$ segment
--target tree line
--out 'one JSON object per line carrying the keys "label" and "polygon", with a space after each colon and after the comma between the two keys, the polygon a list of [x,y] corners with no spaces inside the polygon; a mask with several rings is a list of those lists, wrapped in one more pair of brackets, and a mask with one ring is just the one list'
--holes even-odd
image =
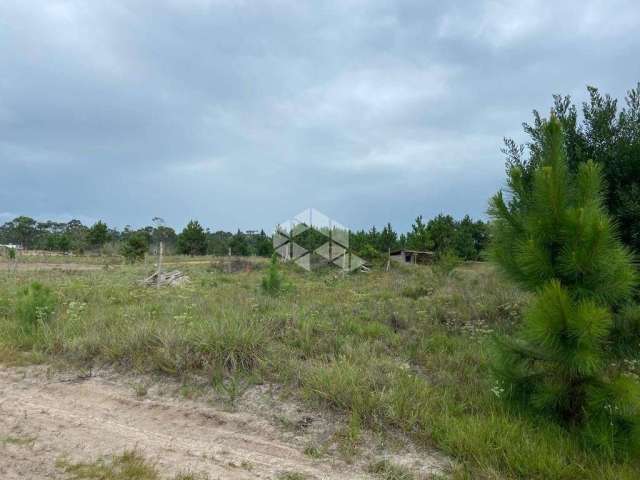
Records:
{"label": "tree line", "polygon": [[467,215],[461,220],[456,220],[450,215],[440,214],[425,223],[422,216],[418,216],[414,222],[409,232],[398,235],[388,222],[381,231],[373,227],[368,231],[361,230],[351,233],[349,241],[351,249],[364,258],[371,259],[385,255],[389,251],[403,248],[422,251],[432,251],[438,255],[445,253],[452,253],[464,260],[480,260],[489,240],[489,224],[481,220],[474,221]]}
{"label": "tree line", "polygon": [[[39,221],[26,216],[20,216],[0,226],[0,244],[17,244],[23,248],[59,252],[121,254],[130,259],[140,258],[163,242],[166,254],[202,255],[269,256],[273,253],[272,239],[263,230],[244,232],[211,231],[205,228],[196,220],[191,220],[179,234],[169,226],[151,226],[135,229],[128,226],[121,230],[109,226],[101,220],[88,227],[78,220],[66,222]],[[468,216],[456,221],[451,215],[441,214],[426,222],[421,215],[417,217],[409,232],[399,234],[389,222],[381,229],[358,230],[350,234],[350,249],[355,253],[369,260],[385,256],[389,251],[402,248],[433,251],[437,253],[451,252],[463,259],[472,260],[480,259],[489,239],[488,224],[480,220],[473,220]],[[316,248],[326,241],[326,236],[309,229],[305,234],[295,240],[309,249]]]}

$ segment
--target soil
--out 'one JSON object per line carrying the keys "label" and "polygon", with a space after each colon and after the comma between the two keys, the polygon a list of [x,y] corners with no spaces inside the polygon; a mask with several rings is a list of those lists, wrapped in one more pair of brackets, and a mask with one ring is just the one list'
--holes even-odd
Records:
{"label": "soil", "polygon": [[373,479],[366,471],[366,463],[384,458],[409,466],[421,479],[446,472],[450,463],[440,453],[410,449],[392,453],[371,447],[363,447],[356,460],[347,461],[329,448],[316,459],[305,454],[305,445],[329,445],[339,427],[335,420],[303,408],[294,402],[280,399],[275,387],[262,385],[246,390],[237,401],[234,412],[205,396],[191,400],[178,395],[181,386],[176,382],[122,375],[105,369],[86,376],[55,371],[45,366],[0,368],[0,478],[5,480],[67,478],[55,462],[63,458],[73,462],[92,462],[97,458],[135,449],[156,465],[160,472],[168,478],[184,471],[207,475],[209,479],[278,479],[288,472],[301,474],[310,479]]}
{"label": "soil", "polygon": [[[105,269],[102,265],[91,264],[87,263],[57,263],[35,262],[18,262],[15,266],[15,270],[20,271],[49,271],[53,270],[60,271],[95,271]],[[10,269],[7,263],[0,263],[0,268],[8,270]]]}

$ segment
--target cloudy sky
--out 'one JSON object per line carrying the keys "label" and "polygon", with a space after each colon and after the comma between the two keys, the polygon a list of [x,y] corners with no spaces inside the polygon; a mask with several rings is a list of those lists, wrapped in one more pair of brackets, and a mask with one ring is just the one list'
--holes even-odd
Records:
{"label": "cloudy sky", "polygon": [[569,94],[579,102],[585,100],[588,83],[620,98],[640,80],[640,3],[636,1],[432,1],[88,0],[0,0],[0,223],[18,214],[64,220],[78,218],[89,223],[100,218],[116,226],[149,224],[154,215],[179,228],[193,217],[211,229],[267,228],[312,206],[354,228],[389,221],[404,230],[419,213],[429,217],[441,212],[482,217],[490,194],[502,185],[504,160],[499,150],[505,135],[523,141],[520,122],[530,120],[533,107],[547,112],[553,93]]}

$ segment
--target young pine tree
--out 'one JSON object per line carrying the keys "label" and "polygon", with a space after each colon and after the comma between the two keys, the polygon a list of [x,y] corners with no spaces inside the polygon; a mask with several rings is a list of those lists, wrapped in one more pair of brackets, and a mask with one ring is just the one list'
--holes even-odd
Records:
{"label": "young pine tree", "polygon": [[519,168],[510,169],[508,182],[511,197],[506,201],[501,191],[492,198],[489,211],[494,220],[492,256],[509,276],[526,289],[535,293],[533,303],[526,312],[522,329],[516,337],[498,339],[494,369],[504,397],[542,413],[549,414],[569,426],[580,428],[590,440],[610,454],[616,454],[640,447],[640,391],[636,382],[615,372],[607,355],[606,342],[612,327],[612,312],[630,298],[635,280],[630,254],[619,241],[613,224],[604,208],[603,181],[599,166],[592,162],[582,163],[574,176],[567,169],[561,123],[553,116],[544,125],[542,162],[533,173],[533,183],[528,187]]}
{"label": "young pine tree", "polygon": [[279,293],[283,288],[283,279],[282,275],[279,270],[278,263],[278,258],[276,253],[274,252],[272,256],[268,271],[262,280],[262,289],[267,293],[271,295],[275,295]]}

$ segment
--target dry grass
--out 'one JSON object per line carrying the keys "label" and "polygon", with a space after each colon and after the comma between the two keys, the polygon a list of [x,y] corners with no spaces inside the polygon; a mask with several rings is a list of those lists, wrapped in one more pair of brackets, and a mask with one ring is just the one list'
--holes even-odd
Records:
{"label": "dry grass", "polygon": [[[70,462],[65,459],[60,459],[56,465],[65,475],[68,480],[164,480],[154,465],[149,462],[138,452],[134,450],[128,450],[119,455],[101,458],[89,463],[74,463]],[[173,477],[172,480],[206,480],[207,477],[190,473],[182,473]]]}
{"label": "dry grass", "polygon": [[[541,419],[529,418],[506,410],[495,397],[487,363],[493,332],[512,329],[528,299],[486,265],[459,268],[450,273],[435,273],[423,267],[345,276],[329,271],[308,274],[291,268],[285,274],[294,287],[278,297],[264,295],[259,287],[263,272],[224,273],[207,267],[207,263],[182,266],[193,282],[178,289],[140,288],[135,282],[147,273],[144,266],[80,272],[24,272],[0,278],[0,359],[7,361],[27,355],[60,359],[86,366],[104,363],[143,372],[160,372],[185,378],[194,374],[210,378],[213,387],[228,391],[230,402],[247,383],[266,381],[283,384],[309,404],[342,412],[348,418],[343,433],[345,448],[357,448],[360,429],[403,432],[419,444],[436,446],[459,462],[453,478],[616,479],[637,479],[638,463],[614,463],[583,449],[577,437]],[[54,316],[31,333],[21,330],[15,316],[16,291],[36,279],[52,288],[59,302]]]}

